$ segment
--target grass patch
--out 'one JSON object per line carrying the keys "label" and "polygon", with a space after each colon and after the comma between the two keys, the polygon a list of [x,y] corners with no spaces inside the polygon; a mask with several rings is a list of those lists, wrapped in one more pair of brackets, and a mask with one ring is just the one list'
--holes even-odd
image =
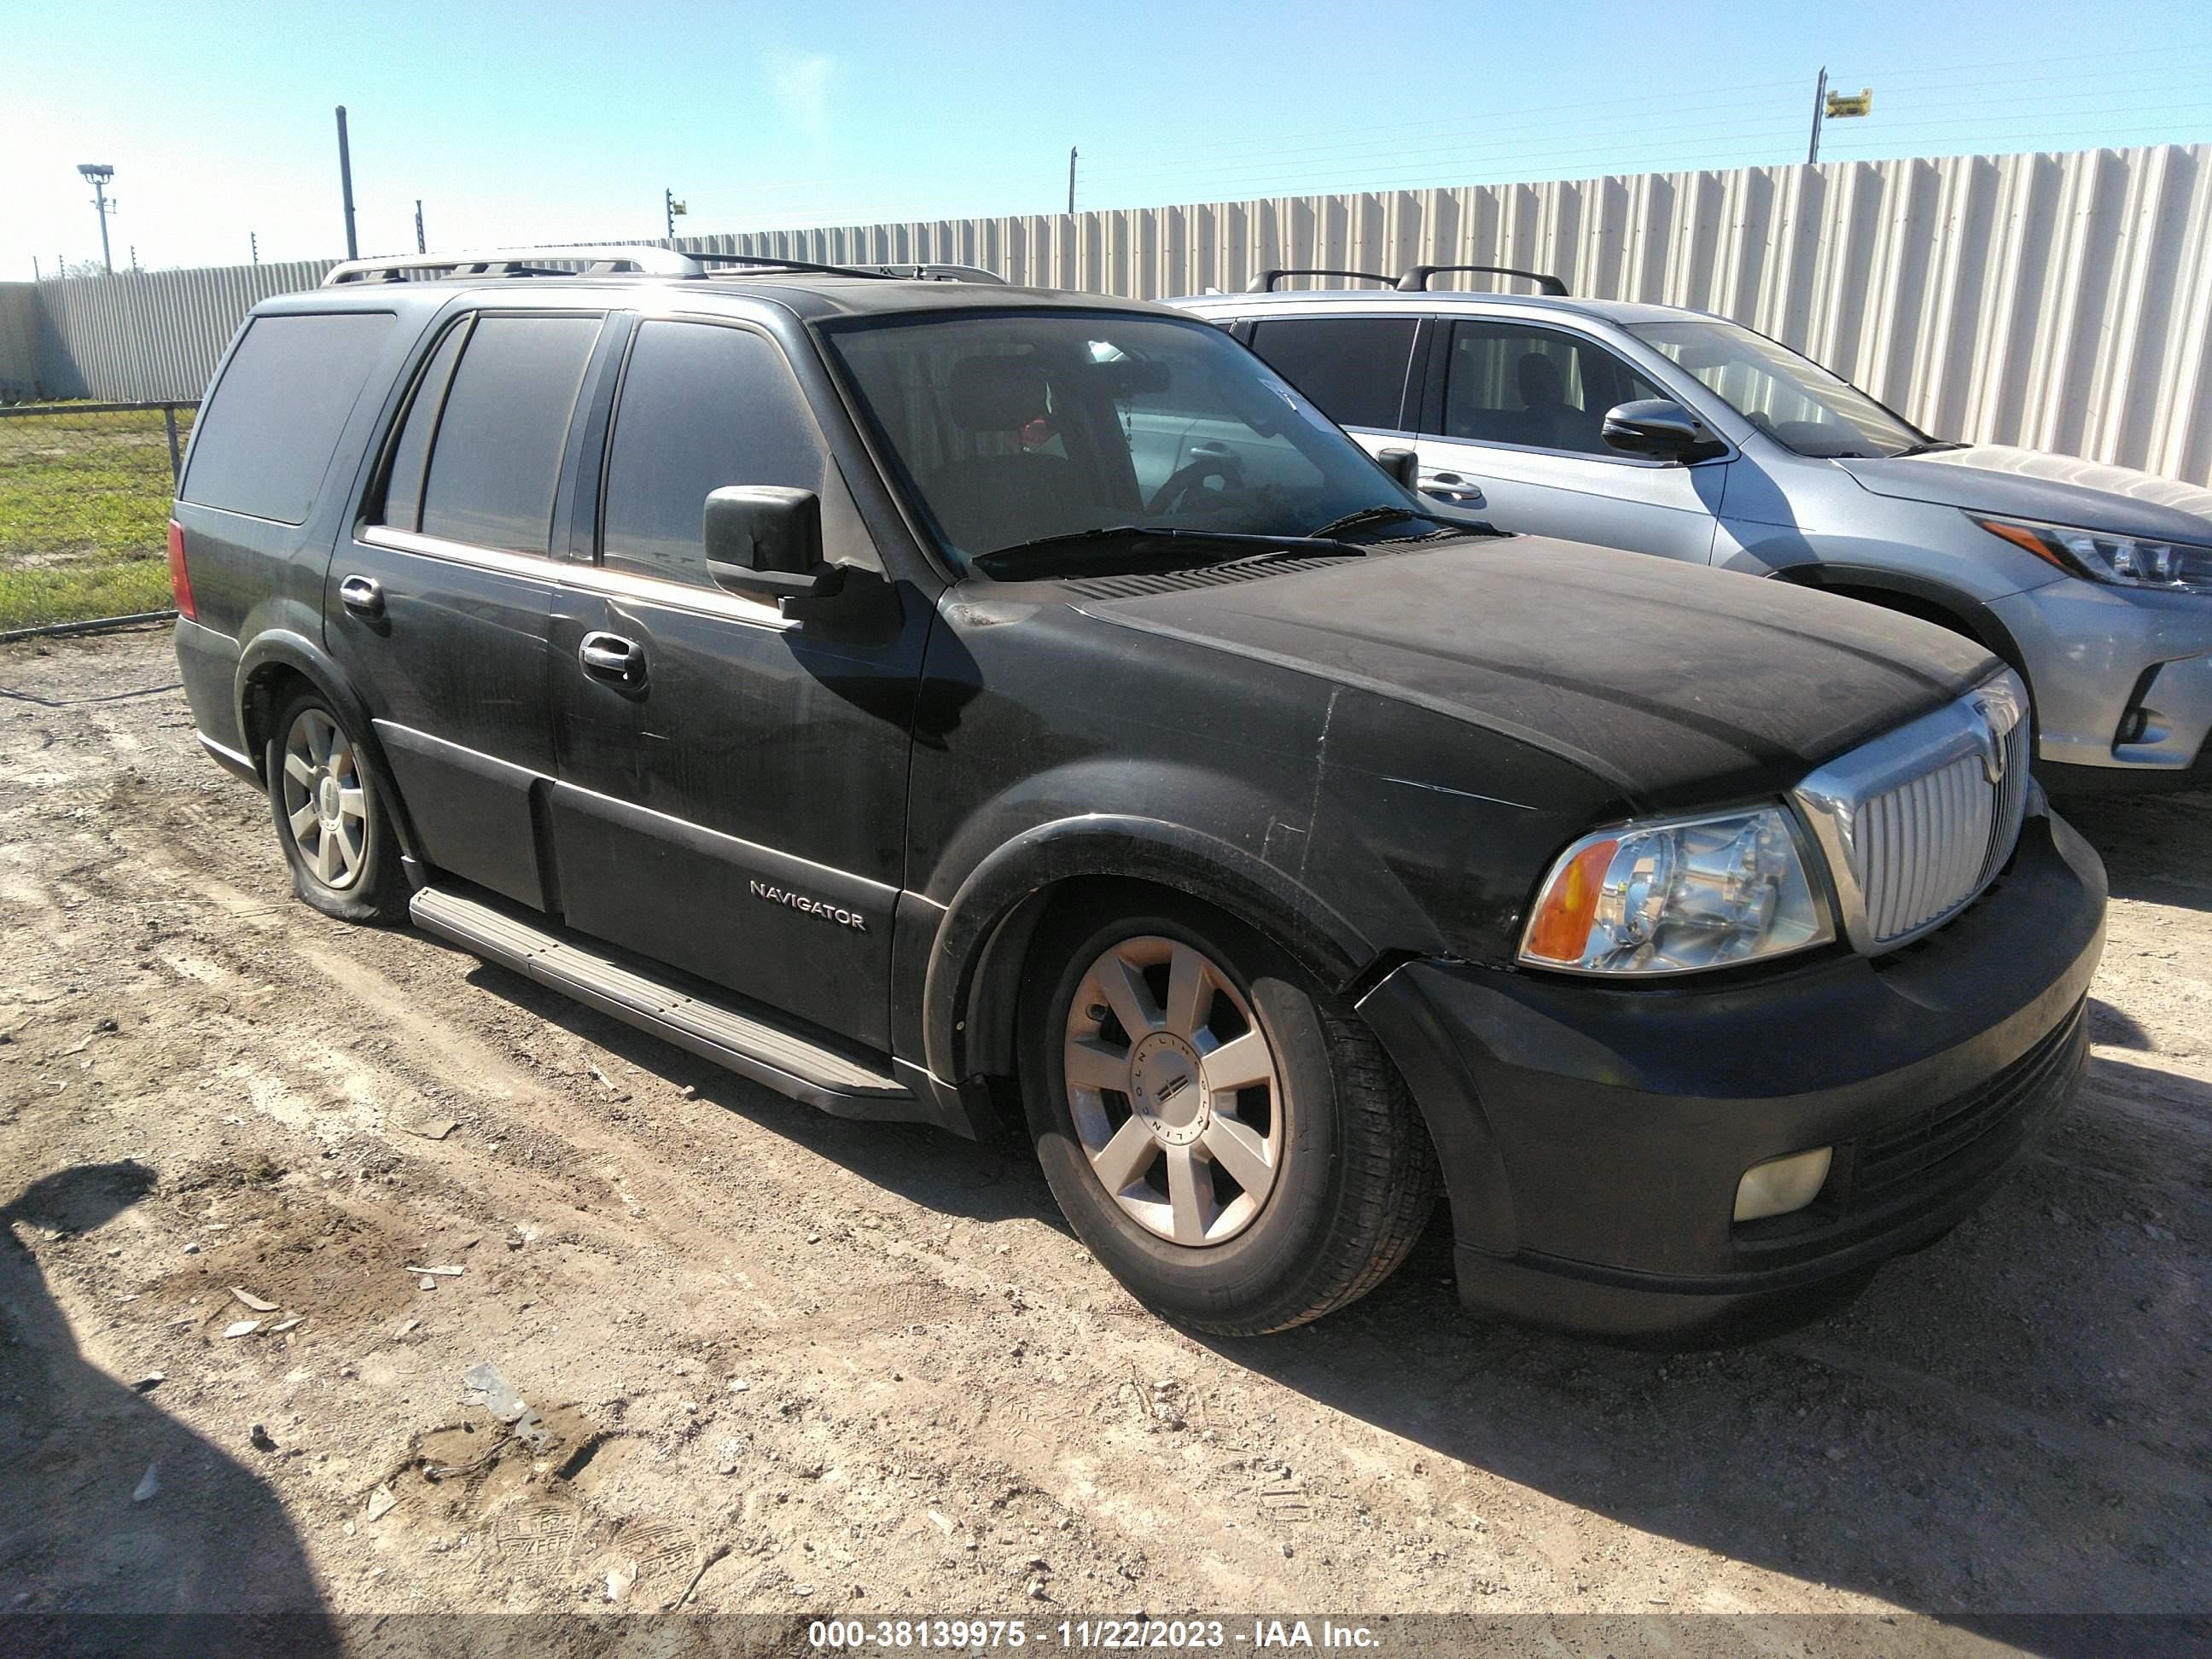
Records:
{"label": "grass patch", "polygon": [[[76,413],[64,407],[52,415],[0,420],[0,631],[167,608],[172,603],[166,565],[166,528],[173,490],[166,428],[160,410]],[[191,411],[179,411],[179,442],[188,434]]]}

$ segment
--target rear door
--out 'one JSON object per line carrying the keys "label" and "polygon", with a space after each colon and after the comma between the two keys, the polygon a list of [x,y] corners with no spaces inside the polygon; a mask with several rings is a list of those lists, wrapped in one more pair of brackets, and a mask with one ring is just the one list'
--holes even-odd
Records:
{"label": "rear door", "polygon": [[538,908],[550,902],[532,817],[532,793],[554,774],[545,639],[558,568],[550,553],[559,482],[572,440],[571,422],[604,324],[600,313],[489,312],[453,319],[434,339],[384,451],[366,507],[337,547],[325,607],[326,645],[365,700],[426,857],[439,868]]}
{"label": "rear door", "polygon": [[594,568],[577,571],[556,598],[553,668],[559,773],[550,817],[568,922],[880,1051],[888,1049],[891,927],[903,870],[906,779],[911,714],[931,613],[916,595],[901,591],[897,625],[864,639],[844,636],[830,620],[789,620],[775,604],[722,591],[706,574],[702,538],[705,496],[726,484],[779,484],[820,493],[827,557],[880,568],[876,552],[780,344],[765,332],[734,322],[648,318],[631,338],[599,469],[586,466],[576,516],[600,526]]}
{"label": "rear door", "polygon": [[1729,462],[1727,456],[1684,467],[1627,456],[1605,444],[1601,431],[1605,413],[1620,403],[1668,395],[1613,351],[1578,331],[1501,319],[1451,321],[1432,362],[1417,445],[1425,477],[1447,473],[1476,481],[1487,500],[1486,515],[1500,527],[1705,562],[1711,557]]}
{"label": "rear door", "polygon": [[[1430,339],[1419,317],[1361,314],[1279,317],[1271,313],[1247,325],[1246,341],[1262,359],[1371,453],[1408,445],[1418,420]],[[1423,466],[1419,483],[1423,491],[1457,507],[1474,510],[1486,505],[1480,486],[1446,470]]]}

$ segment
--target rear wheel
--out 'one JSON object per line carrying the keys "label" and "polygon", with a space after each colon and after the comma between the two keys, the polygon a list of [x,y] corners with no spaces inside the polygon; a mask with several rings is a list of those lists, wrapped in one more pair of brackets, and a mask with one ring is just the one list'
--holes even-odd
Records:
{"label": "rear wheel", "polygon": [[341,920],[357,922],[396,921],[406,915],[406,891],[381,780],[321,693],[305,688],[282,705],[271,726],[264,765],[277,836],[292,870],[296,895],[310,906]]}
{"label": "rear wheel", "polygon": [[1052,925],[1033,949],[1023,1013],[1024,1100],[1046,1177],[1078,1235],[1139,1298],[1166,1316],[1212,1334],[1247,1334],[1285,1328],[1343,1306],[1380,1284],[1408,1253],[1432,1211],[1439,1182],[1425,1131],[1395,1070],[1358,1017],[1268,940],[1226,917],[1167,902],[1151,889],[1121,889]]}

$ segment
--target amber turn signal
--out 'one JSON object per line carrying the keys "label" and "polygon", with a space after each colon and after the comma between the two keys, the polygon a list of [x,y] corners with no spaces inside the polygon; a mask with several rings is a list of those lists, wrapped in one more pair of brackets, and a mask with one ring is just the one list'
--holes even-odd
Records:
{"label": "amber turn signal", "polygon": [[1608,839],[1591,842],[1561,866],[1540,898],[1526,936],[1525,954],[1542,960],[1567,963],[1579,962],[1585,950],[1607,871],[1620,844],[1617,840]]}

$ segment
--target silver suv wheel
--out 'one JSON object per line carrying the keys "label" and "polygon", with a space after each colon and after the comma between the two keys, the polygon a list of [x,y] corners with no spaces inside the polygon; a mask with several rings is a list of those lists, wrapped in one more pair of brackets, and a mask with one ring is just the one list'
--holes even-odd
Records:
{"label": "silver suv wheel", "polygon": [[1123,1212],[1151,1233],[1185,1247],[1213,1246],[1234,1237],[1256,1220],[1273,1188],[1286,1143],[1284,1096],[1275,1056],[1249,1004],[1220,966],[1188,944],[1153,934],[1124,939],[1098,955],[1083,976],[1068,1010],[1063,1066],[1070,1114],[1091,1170]]}
{"label": "silver suv wheel", "polygon": [[319,881],[334,890],[346,890],[360,878],[372,833],[373,796],[364,786],[354,748],[340,727],[321,709],[311,707],[300,710],[283,741],[283,781],[284,819],[303,864]]}

